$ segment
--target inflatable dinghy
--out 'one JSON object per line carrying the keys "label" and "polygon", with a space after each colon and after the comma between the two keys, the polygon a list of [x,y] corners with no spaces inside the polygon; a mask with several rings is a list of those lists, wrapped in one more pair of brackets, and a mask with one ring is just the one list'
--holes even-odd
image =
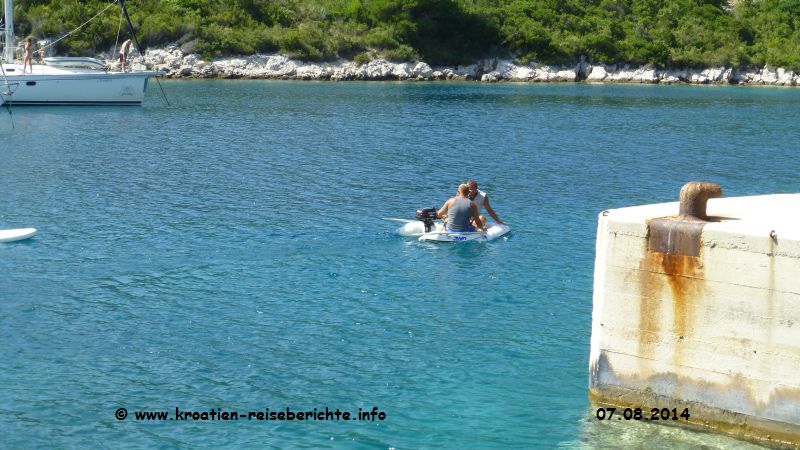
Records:
{"label": "inflatable dinghy", "polygon": [[0,230],[0,242],[11,242],[26,239],[34,236],[37,232],[35,228],[22,228],[20,229],[14,229]]}
{"label": "inflatable dinghy", "polygon": [[480,241],[487,242],[509,234],[511,230],[509,226],[504,224],[486,223],[486,232],[455,232],[446,230],[443,221],[434,219],[431,213],[426,214],[423,209],[417,213],[418,220],[409,221],[396,230],[398,235],[410,237],[418,237],[418,241],[441,242],[459,242]]}

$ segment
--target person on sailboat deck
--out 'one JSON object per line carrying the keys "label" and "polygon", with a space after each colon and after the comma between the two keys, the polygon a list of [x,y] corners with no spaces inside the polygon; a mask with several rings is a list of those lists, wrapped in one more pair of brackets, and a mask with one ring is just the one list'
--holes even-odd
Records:
{"label": "person on sailboat deck", "polygon": [[[469,191],[467,197],[475,202],[480,213],[484,207],[490,216],[494,219],[496,223],[503,225],[507,224],[500,219],[490,205],[488,197],[486,193],[478,189],[478,183],[473,179],[469,179],[466,184],[469,186]],[[481,219],[485,221],[485,217],[481,215]]]}
{"label": "person on sailboat deck", "polygon": [[120,48],[119,55],[119,60],[121,67],[122,72],[126,72],[126,60],[129,54],[131,47],[132,43],[131,39],[127,39],[127,40],[123,42]]}
{"label": "person on sailboat deck", "polygon": [[23,66],[23,73],[26,73],[26,68],[30,68],[30,72],[32,73],[32,49],[31,38],[27,38],[24,43]]}
{"label": "person on sailboat deck", "polygon": [[[467,184],[460,184],[455,197],[448,199],[437,213],[438,217],[443,218],[447,216],[446,230],[452,232],[473,232],[477,230],[486,231],[478,213],[478,208],[474,202],[467,198],[469,188]],[[469,223],[474,219],[475,228]]]}

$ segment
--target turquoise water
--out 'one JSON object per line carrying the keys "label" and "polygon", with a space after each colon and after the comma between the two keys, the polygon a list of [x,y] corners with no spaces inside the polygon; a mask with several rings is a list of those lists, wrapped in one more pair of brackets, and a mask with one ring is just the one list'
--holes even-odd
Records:
{"label": "turquoise water", "polygon": [[[0,245],[0,435],[8,448],[189,448],[219,446],[238,448],[334,447],[361,448],[605,448],[611,444],[726,447],[743,444],[726,438],[660,426],[597,423],[586,395],[596,214],[607,208],[675,200],[684,181],[718,181],[728,196],[797,191],[800,90],[729,87],[684,87],[568,84],[350,83],[232,81],[162,82],[173,106],[163,103],[154,83],[142,108],[17,108],[0,118],[0,228],[36,227],[40,234],[25,242]],[[469,177],[477,178],[500,217],[514,228],[511,238],[486,244],[446,245],[422,244],[393,234],[398,224],[382,218],[411,218],[415,209],[440,205]],[[135,421],[134,411],[176,411],[182,411],[347,410],[378,410],[386,414],[383,421]],[[117,408],[128,409],[126,421],[114,418]]]}

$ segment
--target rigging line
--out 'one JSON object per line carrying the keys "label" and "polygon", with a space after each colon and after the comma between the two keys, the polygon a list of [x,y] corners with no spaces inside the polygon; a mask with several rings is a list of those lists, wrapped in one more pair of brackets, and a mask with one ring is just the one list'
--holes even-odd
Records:
{"label": "rigging line", "polygon": [[8,112],[10,121],[12,126],[12,130],[15,130],[15,126],[12,113],[10,101],[6,102],[6,97],[8,97],[9,101],[15,89],[16,88],[12,89],[12,84],[8,82],[6,75],[5,69],[2,63],[0,63],[0,72],[2,75],[6,91],[0,93],[0,100],[2,100],[2,105],[5,106]]}
{"label": "rigging line", "polygon": [[[131,37],[133,40],[140,55],[144,55],[140,45],[132,23],[128,13],[125,5],[124,0],[114,0],[119,2],[123,13],[126,19],[129,29]],[[158,78],[156,77],[157,83],[168,106],[171,106],[165,94],[162,86]]]}
{"label": "rigging line", "polygon": [[161,91],[162,95],[164,99],[167,104],[167,106],[171,106],[171,105],[165,93],[158,77],[155,77],[155,79]]}
{"label": "rigging line", "polygon": [[6,73],[5,69],[1,60],[0,61],[0,76],[1,74],[4,86],[4,91],[0,92],[0,105],[5,106],[9,115],[9,119],[13,130],[15,130],[15,126],[13,118],[11,106],[11,102],[7,101],[6,97],[10,100],[14,92],[19,85],[19,83],[9,83]]}
{"label": "rigging line", "polygon": [[[15,130],[15,124],[13,118],[11,107],[11,103],[9,102],[5,104],[5,106],[7,110],[9,115],[9,119],[12,126],[12,130]],[[5,98],[3,98],[4,104],[5,102]]]}
{"label": "rigging line", "polygon": [[139,51],[140,55],[144,54],[139,43],[138,38],[136,34],[125,5],[124,0],[114,0],[119,2],[123,13],[127,21],[130,33],[137,50]]}
{"label": "rigging line", "polygon": [[113,0],[109,5],[99,12],[94,16],[79,26],[58,39],[53,42],[48,44],[44,46],[40,49],[35,51],[34,53],[43,53],[47,48],[51,47],[62,40],[73,34],[85,26],[96,18],[102,14],[119,1],[120,0]]}
{"label": "rigging line", "polygon": [[15,126],[13,118],[10,99],[11,99],[13,92],[8,91],[11,92],[7,96],[0,93],[0,101],[2,101],[2,106],[5,107],[8,113],[10,122],[13,130],[15,130]]}
{"label": "rigging line", "polygon": [[124,16],[122,11],[120,11],[120,18],[118,27],[118,31],[115,42],[114,48],[111,54],[111,58],[115,58],[117,54],[117,47],[119,43],[119,39],[121,34],[121,30]]}

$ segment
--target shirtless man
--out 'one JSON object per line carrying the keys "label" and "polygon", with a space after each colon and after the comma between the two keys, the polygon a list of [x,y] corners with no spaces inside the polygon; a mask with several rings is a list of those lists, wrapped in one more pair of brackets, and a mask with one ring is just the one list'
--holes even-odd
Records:
{"label": "shirtless man", "polygon": [[438,217],[443,218],[447,217],[446,231],[463,232],[477,231],[469,224],[473,219],[478,231],[485,231],[482,221],[479,214],[477,205],[466,197],[470,189],[467,184],[460,184],[455,197],[448,199],[437,213]]}
{"label": "shirtless man", "polygon": [[122,72],[126,72],[126,61],[130,51],[132,43],[131,39],[127,39],[127,40],[123,42],[120,48],[119,55],[119,64],[120,62]]}
{"label": "shirtless man", "polygon": [[[478,208],[479,214],[482,208],[485,208],[489,215],[494,219],[496,223],[503,225],[507,223],[501,221],[490,205],[488,197],[485,192],[478,190],[478,186],[477,181],[471,179],[466,183],[469,187],[469,192],[467,197],[475,202]],[[480,217],[485,220],[483,216]]]}

